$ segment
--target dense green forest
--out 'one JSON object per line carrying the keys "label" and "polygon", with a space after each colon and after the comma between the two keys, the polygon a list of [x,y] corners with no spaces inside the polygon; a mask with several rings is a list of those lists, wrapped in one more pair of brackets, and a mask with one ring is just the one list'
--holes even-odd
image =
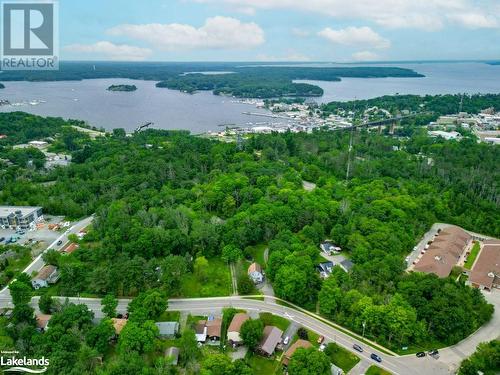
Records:
{"label": "dense green forest", "polygon": [[358,115],[367,109],[374,106],[388,110],[393,115],[401,114],[401,111],[406,110],[412,112],[425,112],[430,113],[434,116],[453,114],[458,113],[461,107],[463,112],[474,114],[478,114],[481,110],[492,107],[497,111],[500,111],[500,94],[479,94],[473,95],[448,94],[444,95],[427,95],[423,96],[415,95],[388,95],[372,99],[343,102],[331,102],[322,106],[322,109],[325,115],[342,111],[355,111]]}
{"label": "dense green forest", "polygon": [[[474,231],[500,237],[500,198],[498,194],[500,148],[466,137],[460,142],[429,138],[425,131],[415,130],[410,138],[387,137],[362,131],[354,133],[353,166],[350,181],[345,181],[350,134],[341,132],[316,131],[312,133],[254,135],[240,146],[192,136],[186,131],[149,130],[127,137],[122,129],[93,140],[78,132],[66,132],[68,126],[56,119],[45,135],[55,137],[58,147],[72,153],[73,162],[69,167],[52,170],[28,169],[17,163],[0,169],[0,200],[1,204],[40,205],[48,213],[77,218],[96,213],[93,229],[73,254],[64,256],[49,252],[44,259],[62,269],[56,292],[65,295],[134,296],[153,287],[176,297],[182,280],[196,275],[207,278],[208,261],[221,257],[222,250],[230,246],[247,255],[250,245],[268,244],[270,255],[266,271],[277,296],[312,310],[319,304],[321,314],[358,332],[366,321],[365,336],[395,349],[408,345],[422,347],[454,343],[470,334],[491,317],[493,306],[487,305],[481,293],[451,279],[439,279],[432,275],[404,274],[404,259],[423,233],[435,222],[450,222]],[[349,274],[338,269],[325,281],[321,281],[314,267],[320,260],[318,244],[329,237],[349,254],[355,266]],[[18,127],[3,128],[9,138],[29,139],[29,127],[44,121],[34,115],[18,114],[0,114],[0,125],[12,117],[27,130],[19,134]],[[303,180],[315,183],[317,188],[309,192],[302,187]],[[15,334],[15,345],[27,344]]]}
{"label": "dense green forest", "polygon": [[233,74],[206,75],[202,74],[191,74],[179,75],[158,83],[157,86],[191,92],[199,90],[212,90],[215,95],[223,94],[241,97],[254,97],[261,98],[323,96],[323,90],[317,86],[304,83],[296,83],[292,81],[301,79],[308,80],[340,81],[340,77],[380,78],[387,77],[420,77],[422,76],[410,70],[398,68],[370,67],[335,68],[278,67],[236,67]]}
{"label": "dense green forest", "polygon": [[[68,296],[138,296],[137,307],[149,300],[166,300],[157,296],[146,297],[141,293],[147,290],[180,297],[182,281],[198,278],[207,284],[209,263],[229,252],[248,255],[251,245],[267,244],[270,253],[266,271],[277,296],[312,310],[318,306],[321,314],[357,332],[366,324],[365,336],[394,349],[452,344],[469,335],[490,318],[493,309],[479,292],[451,279],[439,279],[432,275],[404,273],[404,259],[423,233],[435,222],[447,222],[500,238],[500,199],[498,195],[500,148],[466,137],[460,142],[429,138],[424,130],[415,129],[411,138],[388,137],[363,131],[354,133],[353,166],[350,181],[344,181],[349,143],[349,133],[322,131],[251,136],[240,146],[193,136],[184,131],[147,130],[129,137],[120,129],[93,141],[58,118],[45,120],[31,114],[0,114],[0,125],[3,133],[22,142],[31,139],[30,124],[47,123],[43,136],[56,138],[51,146],[71,153],[74,161],[69,167],[50,170],[27,168],[21,162],[3,166],[0,172],[0,203],[5,204],[44,206],[44,212],[78,218],[96,213],[93,228],[73,254],[63,256],[53,251],[44,256],[45,262],[59,266],[62,278],[51,292]],[[109,322],[94,326],[90,325],[91,316],[80,307],[71,305],[61,309],[47,334],[36,334],[28,306],[19,301],[13,322],[4,339],[27,354],[49,349],[55,368],[66,373],[80,373],[83,365],[92,374],[95,353],[109,350]],[[144,367],[144,360],[153,349],[149,338],[156,334],[142,311],[116,347],[120,356],[105,373],[118,374],[126,368]],[[323,282],[314,267],[321,259],[318,244],[329,237],[348,254],[355,265],[350,274],[337,269]],[[303,188],[304,179],[317,185],[311,192]],[[6,143],[1,151],[7,155],[13,151]],[[248,373],[243,362],[237,372]],[[62,347],[74,348],[72,354]],[[128,336],[142,339],[127,341]]]}
{"label": "dense green forest", "polygon": [[[25,80],[32,81],[77,80],[93,78],[120,78],[141,79],[161,81],[156,86],[191,92],[199,90],[210,90],[217,94],[233,95],[239,97],[269,98],[287,96],[323,96],[323,91],[320,87],[308,84],[291,82],[297,79],[332,81],[338,81],[343,77],[375,78],[396,77],[421,77],[423,76],[409,69],[393,67],[342,67],[320,68],[296,66],[288,67],[270,64],[218,63],[152,63],[98,62],[61,62],[59,71],[9,71],[2,74],[2,81]],[[232,72],[232,74],[213,74],[207,75],[199,73],[204,71],[219,72]],[[195,74],[184,74],[191,72],[199,72]]]}
{"label": "dense green forest", "polygon": [[134,85],[112,85],[107,88],[108,91],[120,91],[127,92],[136,91],[137,89],[138,88]]}

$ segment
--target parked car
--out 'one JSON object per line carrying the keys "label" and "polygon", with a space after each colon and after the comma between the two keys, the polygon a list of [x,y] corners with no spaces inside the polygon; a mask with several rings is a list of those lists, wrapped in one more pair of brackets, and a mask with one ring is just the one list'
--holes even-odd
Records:
{"label": "parked car", "polygon": [[326,344],[322,343],[319,348],[319,351],[324,351],[326,347]]}
{"label": "parked car", "polygon": [[0,242],[3,242],[5,239],[5,237],[0,237]]}
{"label": "parked car", "polygon": [[374,353],[373,352],[370,356],[371,358],[377,362],[380,362],[378,363],[382,362],[382,358],[378,355]]}
{"label": "parked car", "polygon": [[283,341],[283,344],[285,345],[289,345],[288,344],[290,340],[290,337],[288,336],[287,335]]}
{"label": "parked car", "polygon": [[418,358],[421,358],[426,356],[426,353],[424,352],[417,352],[416,355]]}
{"label": "parked car", "polygon": [[353,347],[356,351],[361,352],[363,352],[363,348],[359,345],[358,344],[354,344]]}
{"label": "parked car", "polygon": [[433,349],[431,350],[427,353],[431,356],[435,357],[439,357],[439,351],[437,349]]}
{"label": "parked car", "polygon": [[325,336],[319,336],[318,340],[317,338],[317,343],[320,344],[322,344],[325,338],[323,337]]}
{"label": "parked car", "polygon": [[62,244],[62,240],[58,240],[60,241],[57,241],[56,245],[57,243],[57,246],[60,246]]}

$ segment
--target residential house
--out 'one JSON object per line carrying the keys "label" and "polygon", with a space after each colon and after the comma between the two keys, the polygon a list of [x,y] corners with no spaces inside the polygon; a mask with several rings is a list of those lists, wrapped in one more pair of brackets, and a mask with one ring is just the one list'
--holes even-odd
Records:
{"label": "residential house", "polygon": [[176,347],[170,347],[166,349],[164,353],[170,364],[176,366],[178,363],[180,350]]}
{"label": "residential house", "polygon": [[53,284],[57,282],[60,276],[57,267],[50,265],[46,265],[39,271],[37,275],[32,278],[32,284],[33,288],[38,289],[42,287],[48,287],[49,284]]}
{"label": "residential house", "polygon": [[263,331],[263,335],[258,348],[259,352],[264,355],[269,356],[273,355],[276,348],[282,339],[283,331],[273,326],[266,326]]}
{"label": "residential house", "polygon": [[53,315],[45,314],[37,314],[36,316],[36,320],[37,330],[40,332],[44,332],[48,330],[49,328],[49,322],[52,316]]}
{"label": "residential house", "polygon": [[248,275],[252,281],[256,284],[263,282],[264,278],[261,266],[257,263],[253,263],[249,266],[248,271]]}
{"label": "residential house", "polygon": [[119,335],[126,324],[127,324],[128,320],[123,318],[113,318],[111,319],[115,332],[116,336],[120,336]]}
{"label": "residential house", "polygon": [[206,322],[207,332],[207,336],[209,340],[214,341],[220,341],[222,328],[222,320],[221,318],[217,318],[209,317],[208,321]]}
{"label": "residential house", "polygon": [[500,240],[485,240],[481,245],[480,253],[474,263],[467,282],[470,286],[477,288],[490,291],[494,288],[500,288]]}
{"label": "residential house", "polygon": [[79,245],[75,243],[70,243],[63,251],[64,253],[69,254],[73,253],[77,248],[78,250]]}
{"label": "residential house", "polygon": [[461,259],[463,260],[465,255],[469,250],[471,246],[473,237],[460,227],[452,226],[444,229],[439,232],[431,243],[427,245],[423,251],[423,255],[415,261],[413,269],[418,272],[433,273],[442,278],[449,277],[453,267],[458,264]]}
{"label": "residential house", "polygon": [[228,340],[232,346],[236,346],[241,344],[242,340],[240,334],[241,327],[245,321],[249,319],[249,316],[245,313],[237,313],[233,318],[228,328],[227,335]]}
{"label": "residential house", "polygon": [[212,343],[220,341],[221,336],[222,324],[222,319],[218,318],[210,317],[206,320],[200,320],[195,327],[195,332],[198,342],[205,342],[208,338]]}
{"label": "residential house", "polygon": [[321,278],[327,278],[332,272],[334,265],[334,263],[330,261],[329,262],[325,262],[321,263],[316,267],[318,271],[320,274]]}
{"label": "residential house", "polygon": [[320,248],[325,254],[329,255],[333,255],[341,252],[342,251],[340,247],[336,246],[334,243],[329,240],[326,240],[320,244]]}
{"label": "residential house", "polygon": [[155,325],[157,326],[159,330],[159,334],[161,338],[174,338],[178,332],[179,330],[179,323],[175,321],[171,321],[167,322],[156,322]]}
{"label": "residential house", "polygon": [[283,364],[284,366],[288,366],[290,360],[293,355],[297,349],[302,348],[307,349],[313,346],[312,345],[309,341],[307,341],[302,339],[298,339],[296,342],[291,345],[285,353],[283,359]]}
{"label": "residential house", "polygon": [[208,333],[208,329],[206,325],[206,321],[204,320],[200,320],[195,326],[195,335],[197,342],[201,343],[205,343],[207,338]]}

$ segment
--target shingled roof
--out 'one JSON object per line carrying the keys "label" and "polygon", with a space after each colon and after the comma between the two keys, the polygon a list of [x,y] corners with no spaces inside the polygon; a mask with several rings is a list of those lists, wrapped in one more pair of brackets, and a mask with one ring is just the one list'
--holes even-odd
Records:
{"label": "shingled roof", "polygon": [[467,245],[472,238],[473,237],[461,228],[453,226],[442,230],[429,247],[424,254],[416,264],[414,268],[416,271],[428,273],[433,273],[442,278],[449,276],[452,269],[457,263],[465,250]]}

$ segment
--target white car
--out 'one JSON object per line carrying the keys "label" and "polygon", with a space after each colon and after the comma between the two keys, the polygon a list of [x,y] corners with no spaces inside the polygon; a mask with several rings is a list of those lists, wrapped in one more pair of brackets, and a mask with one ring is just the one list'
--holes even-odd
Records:
{"label": "white car", "polygon": [[288,336],[283,340],[283,344],[285,345],[289,345],[288,344],[290,340],[289,336]]}
{"label": "white car", "polygon": [[319,350],[320,351],[324,351],[326,347],[326,346],[324,343],[320,345]]}

